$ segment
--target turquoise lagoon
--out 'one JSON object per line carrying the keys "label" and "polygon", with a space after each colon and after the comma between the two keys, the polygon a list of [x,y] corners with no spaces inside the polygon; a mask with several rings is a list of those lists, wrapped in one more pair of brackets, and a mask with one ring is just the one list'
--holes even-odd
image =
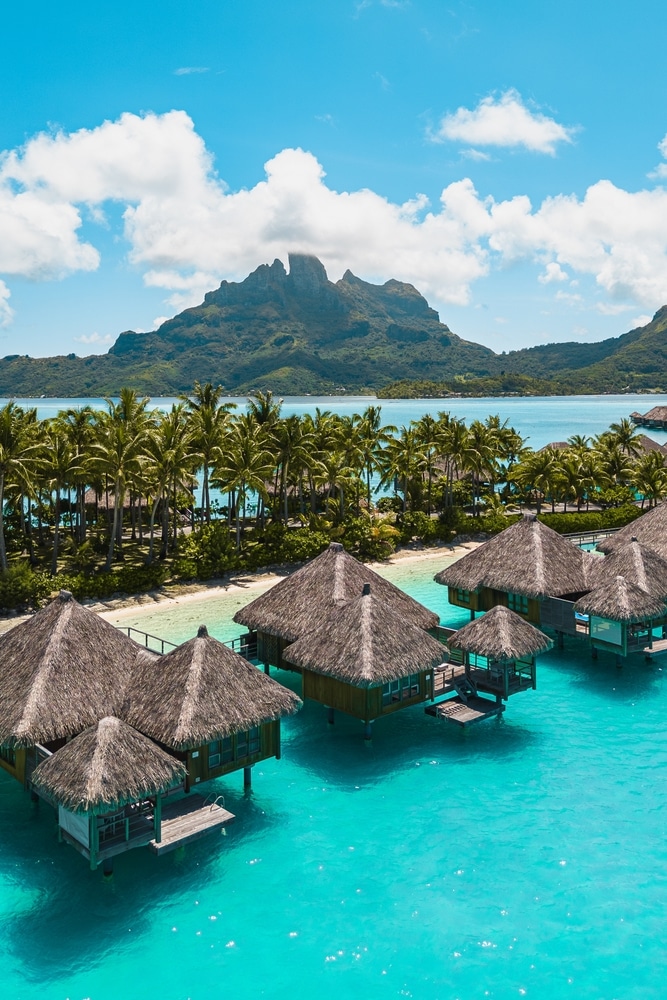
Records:
{"label": "turquoise lagoon", "polygon": [[[444,410],[467,420],[484,419],[490,414],[497,414],[524,435],[532,447],[538,448],[554,440],[565,440],[573,434],[592,435],[606,430],[611,423],[629,415],[633,411],[645,412],[655,405],[667,405],[667,394],[624,394],[620,395],[590,395],[559,397],[506,397],[439,399],[379,400],[372,396],[322,396],[286,397],[283,404],[283,415],[313,413],[317,407],[344,415],[360,412],[369,404],[381,405],[383,423],[400,426],[427,413],[435,415]],[[36,406],[39,418],[55,416],[60,409],[88,404],[96,408],[105,406],[104,399],[92,398],[16,399],[17,404],[27,407]],[[162,397],[151,400],[155,408],[166,409],[179,400],[174,397]],[[234,402],[242,409],[245,403],[245,397],[227,397],[227,401]],[[667,432],[649,431],[661,443],[667,440]],[[0,406],[8,401],[0,398]]]}
{"label": "turquoise lagoon", "polygon": [[[364,744],[360,724],[341,715],[328,727],[324,707],[310,704],[284,724],[284,757],[255,767],[253,793],[244,797],[240,775],[213,783],[237,818],[225,838],[212,837],[159,860],[139,850],[117,859],[113,882],[105,883],[72,849],[56,843],[53,816],[45,806],[35,808],[12,780],[0,777],[0,900],[5,938],[0,960],[1,996],[23,1000],[144,1000],[209,1000],[238,996],[343,998],[408,997],[444,1000],[485,998],[660,998],[667,992],[664,925],[667,900],[666,837],[667,692],[661,664],[635,659],[619,670],[609,656],[593,661],[574,643],[539,659],[538,689],[512,698],[504,718],[465,731],[428,717],[417,707],[376,723],[372,745]],[[221,638],[238,633],[231,614],[258,590],[157,607],[122,620],[176,641],[188,638],[202,620]],[[387,566],[383,573],[452,622],[457,614],[432,578],[438,559]],[[298,685],[293,675],[277,674],[285,684]]]}

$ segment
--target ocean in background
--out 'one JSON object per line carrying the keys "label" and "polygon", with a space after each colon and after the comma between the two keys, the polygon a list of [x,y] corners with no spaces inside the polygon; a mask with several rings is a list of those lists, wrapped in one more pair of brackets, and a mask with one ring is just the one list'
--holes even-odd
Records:
{"label": "ocean in background", "polygon": [[[208,838],[159,859],[140,849],[116,859],[114,880],[107,884],[72,848],[57,844],[53,814],[47,806],[36,807],[9,776],[0,775],[0,904],[5,935],[0,960],[1,995],[15,1000],[207,1000],[240,996],[329,1000],[410,997],[421,1000],[534,997],[538,1000],[648,1000],[665,996],[664,916],[667,908],[667,688],[662,665],[635,657],[619,670],[610,655],[595,661],[572,639],[539,659],[537,689],[511,698],[504,718],[464,730],[429,717],[418,707],[376,722],[372,745],[364,744],[361,724],[338,713],[334,727],[327,725],[325,708],[312,703],[283,724],[283,759],[260,762],[254,769],[252,794],[244,795],[240,773],[210,784],[237,817],[225,838]],[[258,591],[160,606],[122,620],[176,641],[189,637],[202,619],[223,638],[238,633],[230,617]],[[433,579],[438,559],[389,565],[381,572],[439,613],[446,625],[463,623]],[[274,676],[298,690],[298,677],[277,671]]]}
{"label": "ocean in background", "polygon": [[[377,403],[381,406],[383,423],[401,426],[428,413],[434,415],[443,410],[467,420],[482,419],[496,413],[527,438],[531,447],[538,448],[554,440],[565,440],[573,434],[595,435],[607,429],[611,423],[629,415],[633,411],[645,412],[655,405],[667,405],[667,394],[625,394],[596,396],[500,397],[441,399],[379,400],[372,396],[324,396],[284,397],[283,415],[313,413],[317,407],[344,415],[360,412],[368,405]],[[98,409],[106,404],[101,398],[46,399],[19,399],[15,402],[24,407],[36,406],[39,418],[55,416],[60,409],[90,405]],[[155,408],[166,409],[179,400],[175,397],[156,397],[151,401]],[[651,430],[650,435],[661,443],[667,442],[667,432]],[[235,402],[241,410],[245,404],[245,397],[225,397],[226,401]],[[8,401],[0,398],[0,406]]]}

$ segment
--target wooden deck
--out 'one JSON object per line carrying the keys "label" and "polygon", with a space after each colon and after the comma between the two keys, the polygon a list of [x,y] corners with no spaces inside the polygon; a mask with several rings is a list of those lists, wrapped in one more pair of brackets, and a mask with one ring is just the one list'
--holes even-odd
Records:
{"label": "wooden deck", "polygon": [[148,845],[151,851],[158,855],[167,853],[196,840],[216,830],[220,830],[235,819],[234,815],[216,801],[212,802],[197,794],[189,794],[188,796],[163,806],[161,825],[161,840],[158,844],[154,839]]}
{"label": "wooden deck", "polygon": [[661,654],[667,652],[667,638],[664,639],[654,640],[651,646],[645,647],[642,651],[646,658],[649,659]]}
{"label": "wooden deck", "polygon": [[469,725],[490,717],[499,716],[505,711],[505,705],[488,699],[469,697],[466,703],[459,696],[439,703],[426,706],[425,710],[426,714],[449,721],[453,722],[461,726]]}

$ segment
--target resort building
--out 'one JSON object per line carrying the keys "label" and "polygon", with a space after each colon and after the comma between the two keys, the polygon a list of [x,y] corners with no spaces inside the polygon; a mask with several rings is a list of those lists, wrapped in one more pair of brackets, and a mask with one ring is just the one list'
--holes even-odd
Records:
{"label": "resort building", "polygon": [[337,609],[361,595],[364,584],[370,583],[374,596],[390,606],[398,618],[407,624],[426,630],[438,627],[439,617],[346,552],[342,544],[333,542],[327,549],[296,572],[290,575],[235,614],[234,621],[245,626],[256,636],[258,661],[268,670],[270,666],[290,670],[299,669],[282,655],[286,647],[297,640],[310,634]]}
{"label": "resort building", "polygon": [[630,414],[630,417],[634,423],[640,426],[644,426],[662,429],[667,429],[667,406],[662,406],[658,405],[649,410],[645,414],[641,414],[636,411]]}
{"label": "resort building", "polygon": [[[198,636],[163,657],[143,648],[63,591],[54,601],[0,638],[0,765],[36,797],[42,797],[58,808],[60,836],[85,853],[93,867],[124,850],[147,844],[157,853],[176,848],[235,818],[217,800],[207,805],[201,796],[186,795],[195,785],[242,768],[245,786],[250,784],[250,767],[259,760],[280,755],[280,718],[299,709],[300,699],[201,629]],[[161,809],[164,794],[170,797],[168,811]]]}
{"label": "resort building", "polygon": [[364,722],[366,739],[370,739],[372,722],[378,718],[433,698],[435,667],[442,663],[447,654],[443,645],[422,629],[399,616],[395,609],[375,594],[371,583],[364,583],[359,595],[336,609],[295,642],[284,649],[283,660],[302,671],[302,695],[329,707],[329,720],[333,723],[333,711],[338,709]]}

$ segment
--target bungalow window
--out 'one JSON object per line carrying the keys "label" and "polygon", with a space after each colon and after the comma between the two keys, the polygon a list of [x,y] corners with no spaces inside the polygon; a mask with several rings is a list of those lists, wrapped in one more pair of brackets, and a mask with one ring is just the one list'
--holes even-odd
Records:
{"label": "bungalow window", "polygon": [[231,736],[225,738],[221,741],[222,745],[221,754],[222,752],[222,763],[228,763],[234,760],[234,756],[232,738]]}
{"label": "bungalow window", "polygon": [[6,747],[2,747],[0,750],[0,758],[8,764],[13,768],[17,767],[16,766],[16,753],[15,749]]}
{"label": "bungalow window", "polygon": [[508,595],[508,608],[520,614],[528,614],[528,598],[522,595],[510,593]]}
{"label": "bungalow window", "polygon": [[214,741],[208,744],[208,765],[209,769],[214,769],[220,766],[221,762],[220,741]]}
{"label": "bungalow window", "polygon": [[237,744],[236,749],[236,758],[238,759],[248,755],[248,732],[246,731],[236,733]]}
{"label": "bungalow window", "polygon": [[258,753],[260,749],[260,731],[259,727],[254,727],[249,730],[248,739],[248,751],[250,755]]}
{"label": "bungalow window", "polygon": [[461,603],[466,604],[470,604],[470,591],[463,589],[456,589],[456,600]]}
{"label": "bungalow window", "polygon": [[418,696],[420,692],[420,676],[418,673],[386,683],[382,689],[382,705],[386,706],[390,704]]}

